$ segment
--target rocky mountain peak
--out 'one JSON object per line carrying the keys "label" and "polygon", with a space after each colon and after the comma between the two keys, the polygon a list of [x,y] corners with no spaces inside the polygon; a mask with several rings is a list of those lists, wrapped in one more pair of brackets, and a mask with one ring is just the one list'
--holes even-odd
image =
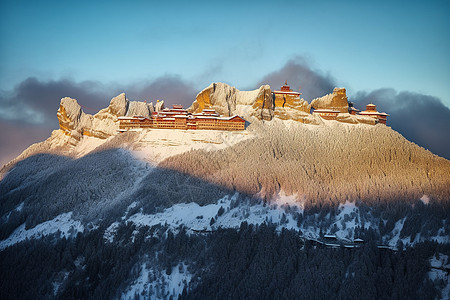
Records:
{"label": "rocky mountain peak", "polygon": [[121,93],[121,94],[111,99],[108,109],[110,113],[118,117],[121,116],[125,116],[126,113],[128,108],[129,102],[126,98],[126,97],[125,93]]}
{"label": "rocky mountain peak", "polygon": [[157,101],[155,108],[152,103],[148,103],[136,101],[129,101],[126,97],[125,93],[122,93],[111,99],[109,106],[101,110],[94,115],[84,113],[81,108],[76,99],[66,97],[61,99],[60,106],[57,115],[59,121],[60,129],[65,135],[75,139],[69,143],[74,145],[84,135],[105,139],[116,134],[118,129],[118,117],[125,116],[140,116],[149,117],[153,111],[158,111],[164,108],[164,101]]}
{"label": "rocky mountain peak", "polygon": [[70,97],[66,97],[61,99],[60,106],[57,112],[57,116],[59,121],[59,125],[61,130],[68,131],[72,130],[77,127],[81,119],[83,113],[81,107],[78,103],[76,99],[68,98]]}

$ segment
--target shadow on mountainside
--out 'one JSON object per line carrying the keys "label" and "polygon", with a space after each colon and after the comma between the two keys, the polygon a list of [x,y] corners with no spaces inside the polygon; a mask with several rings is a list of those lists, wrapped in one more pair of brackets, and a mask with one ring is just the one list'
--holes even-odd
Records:
{"label": "shadow on mountainside", "polygon": [[16,164],[0,183],[0,213],[2,217],[0,227],[0,240],[8,237],[14,229],[24,223],[27,229],[45,221],[49,220],[63,213],[72,211],[74,217],[87,223],[101,221],[110,223],[124,215],[130,205],[135,202],[133,212],[141,209],[146,213],[153,213],[178,203],[184,203],[195,202],[201,205],[212,203],[233,191],[193,176],[173,170],[149,166],[145,163],[136,159],[125,149],[110,149],[86,155],[78,160],[51,154],[40,154],[32,156]]}
{"label": "shadow on mountainside", "polygon": [[245,140],[224,149],[194,150],[170,157],[155,167],[136,159],[130,152],[115,145],[104,145],[92,153],[77,159],[51,154],[37,154],[17,163],[0,183],[0,239],[6,238],[19,226],[25,223],[26,230],[66,212],[73,212],[73,217],[87,223],[91,222],[109,224],[124,216],[141,211],[147,214],[158,212],[177,203],[195,202],[201,205],[213,203],[224,196],[238,192],[243,198],[250,197],[270,201],[283,193],[295,196],[310,213],[335,214],[340,205],[350,201],[361,207],[377,207],[379,212],[398,220],[425,195],[437,208],[435,215],[448,220],[449,197],[450,193],[448,173],[450,169],[450,162],[431,153],[406,140],[399,134],[384,126],[379,125],[371,127],[337,127],[332,130],[312,130],[301,127],[283,128],[268,128],[256,139]]}

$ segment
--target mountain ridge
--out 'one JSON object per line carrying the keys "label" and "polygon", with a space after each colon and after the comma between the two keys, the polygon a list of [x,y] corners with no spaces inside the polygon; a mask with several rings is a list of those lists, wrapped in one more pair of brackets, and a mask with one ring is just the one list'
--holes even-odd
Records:
{"label": "mountain ridge", "polygon": [[[62,98],[57,115],[60,127],[58,130],[54,130],[47,140],[32,145],[26,149],[17,157],[3,166],[0,172],[0,178],[3,178],[8,169],[16,162],[36,153],[46,152],[51,153],[59,153],[75,157],[81,156],[93,150],[94,146],[99,146],[106,140],[116,137],[118,133],[118,117],[138,115],[144,117],[148,117],[154,112],[161,111],[164,107],[164,101],[157,101],[155,105],[151,103],[132,101],[130,102],[123,93],[111,99],[109,106],[101,110],[94,115],[86,114],[76,100],[68,97]],[[273,119],[292,120],[307,124],[324,125],[324,120],[320,117],[309,113],[310,108],[320,109],[327,108],[340,110],[336,120],[340,122],[354,124],[367,124],[374,125],[376,120],[366,116],[352,115],[347,112],[348,108],[347,99],[344,89],[335,88],[334,92],[313,100],[309,103],[301,99],[295,103],[288,102],[284,107],[276,107],[272,97],[270,86],[264,85],[254,91],[240,91],[235,88],[223,83],[213,83],[198,94],[195,100],[187,110],[196,114],[205,108],[213,108],[220,113],[226,115],[238,114],[255,123],[269,121]],[[79,152],[79,144],[83,144],[84,150]]]}

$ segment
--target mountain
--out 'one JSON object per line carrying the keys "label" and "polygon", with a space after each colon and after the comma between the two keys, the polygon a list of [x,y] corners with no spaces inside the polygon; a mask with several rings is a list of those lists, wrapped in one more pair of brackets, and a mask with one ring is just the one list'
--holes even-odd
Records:
{"label": "mountain", "polygon": [[[2,168],[0,186],[0,266],[1,298],[166,298],[179,296],[183,298],[258,298],[262,297],[357,298],[363,293],[369,298],[404,297],[415,298],[446,297],[449,286],[437,275],[429,275],[430,263],[441,262],[442,267],[448,263],[450,222],[450,162],[410,142],[387,126],[373,123],[373,119],[347,114],[346,97],[342,89],[308,103],[301,99],[276,106],[269,85],[247,92],[216,82],[199,93],[189,110],[195,113],[209,107],[224,115],[242,115],[249,124],[244,132],[157,129],[117,133],[119,116],[148,115],[163,108],[162,100],[155,105],[130,101],[122,94],[112,99],[110,105],[94,115],[85,114],[75,99],[63,98],[57,115],[60,126],[47,140],[31,146],[17,158]],[[310,106],[343,111],[343,119],[330,121],[309,113]]]}

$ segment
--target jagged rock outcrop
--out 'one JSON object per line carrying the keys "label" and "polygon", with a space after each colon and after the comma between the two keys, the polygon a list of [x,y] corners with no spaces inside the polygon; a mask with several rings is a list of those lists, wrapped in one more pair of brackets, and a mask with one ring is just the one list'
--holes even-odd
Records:
{"label": "jagged rock outcrop", "polygon": [[[238,115],[246,119],[254,117],[261,120],[271,120],[275,118],[283,120],[292,120],[307,124],[321,125],[324,121],[318,116],[310,114],[311,107],[318,109],[330,109],[340,111],[336,121],[354,124],[361,123],[375,125],[375,119],[362,116],[349,114],[346,92],[345,88],[335,88],[332,93],[312,101],[311,105],[297,95],[292,95],[288,93],[272,93],[270,85],[264,85],[254,91],[241,91],[224,83],[213,83],[200,92],[191,106],[188,110],[193,113],[198,113],[207,108],[214,108],[219,114],[227,116]],[[164,101],[157,101],[155,105],[151,103],[133,101],[129,101],[123,93],[111,99],[109,106],[101,110],[95,115],[85,114],[75,99],[69,98],[62,98],[58,113],[58,117],[61,131],[70,138],[68,143],[74,145],[84,136],[90,136],[105,139],[118,133],[118,117],[125,116],[141,116],[149,118],[154,111],[158,112],[164,109]]]}
{"label": "jagged rock outcrop", "polygon": [[157,101],[154,107],[153,111],[158,112],[162,111],[165,107],[164,105],[164,101],[157,100]]}
{"label": "jagged rock outcrop", "polygon": [[[252,105],[253,111],[254,109],[253,115],[258,116],[264,120],[270,120],[274,117],[273,109],[274,111],[274,106],[271,89],[269,85],[264,85],[259,88],[257,93],[256,98]],[[244,95],[248,96],[250,92],[240,92]]]}
{"label": "jagged rock outcrop", "polygon": [[314,99],[311,103],[311,107],[315,109],[329,109],[338,111],[342,113],[348,113],[348,99],[346,95],[346,88],[335,88],[332,93],[326,95],[322,97]]}
{"label": "jagged rock outcrop", "polygon": [[109,113],[117,117],[124,116],[125,116],[126,113],[128,108],[129,102],[126,98],[126,97],[125,93],[121,93],[121,94],[111,99],[110,104],[107,108],[100,110],[98,114],[101,113]]}
{"label": "jagged rock outcrop", "polygon": [[57,115],[59,123],[60,129],[66,132],[69,132],[76,129],[80,123],[81,117],[84,113],[82,111],[81,107],[76,100],[68,97],[66,97],[61,99],[60,106],[57,112]]}
{"label": "jagged rock outcrop", "polygon": [[311,105],[305,100],[302,98],[298,99],[294,99],[291,101],[286,101],[286,102],[283,107],[285,108],[289,108],[302,112],[307,113],[309,114],[311,109]]}
{"label": "jagged rock outcrop", "polygon": [[148,118],[150,117],[151,113],[150,105],[144,102],[131,101],[129,104],[128,109],[126,113],[126,116],[142,116]]}
{"label": "jagged rock outcrop", "polygon": [[189,109],[189,111],[196,113],[201,112],[206,108],[213,108],[220,114],[226,116],[231,116],[237,114],[245,118],[253,116],[266,120],[271,120],[273,116],[273,106],[272,93],[269,85],[263,85],[258,89],[251,91],[241,91],[224,83],[219,82],[210,84],[209,86],[199,93]]}
{"label": "jagged rock outcrop", "polygon": [[196,113],[203,111],[206,108],[214,108],[220,115],[230,116],[237,114],[245,118],[252,117],[256,117],[263,120],[271,120],[275,115],[281,119],[292,119],[301,121],[309,116],[310,106],[305,100],[301,99],[294,101],[287,101],[283,107],[275,107],[273,95],[269,85],[263,85],[258,89],[251,91],[241,91],[224,83],[213,83],[200,92],[197,96],[189,111]]}
{"label": "jagged rock outcrop", "polygon": [[96,114],[92,115],[84,113],[76,100],[68,97],[62,99],[60,105],[57,115],[59,121],[60,129],[66,135],[70,137],[68,143],[74,145],[80,140],[83,135],[96,137],[97,138],[105,139],[116,134],[118,129],[118,117],[125,116],[143,116],[148,118],[153,111],[158,111],[164,108],[164,101],[158,101],[155,108],[151,103],[133,101],[129,101],[124,92],[116,97],[112,98],[108,107],[101,110]]}
{"label": "jagged rock outcrop", "polygon": [[[195,100],[189,109],[189,111],[196,113],[202,112],[203,109],[214,108],[220,115],[231,116],[237,113],[237,105],[253,105],[259,96],[264,97],[265,93],[260,93],[260,89],[264,89],[264,85],[258,90],[243,92],[239,91],[239,90],[224,83],[213,83],[203,90],[197,95]],[[259,100],[264,102],[264,98]]]}

